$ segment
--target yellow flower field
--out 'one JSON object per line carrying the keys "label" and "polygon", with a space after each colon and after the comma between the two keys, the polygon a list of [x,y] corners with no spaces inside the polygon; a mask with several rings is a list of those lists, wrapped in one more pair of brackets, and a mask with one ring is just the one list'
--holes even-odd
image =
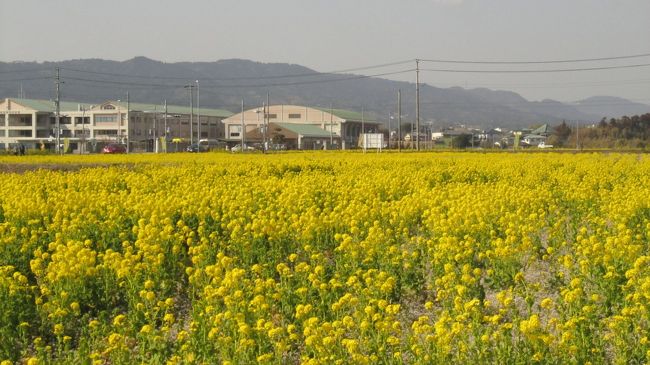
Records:
{"label": "yellow flower field", "polygon": [[189,154],[109,156],[0,157],[0,165],[30,164],[37,168],[1,174],[0,209],[0,364],[129,364],[134,363],[175,364],[286,364],[577,363],[648,363],[650,358],[650,156],[633,154],[377,153],[320,153],[269,155]]}

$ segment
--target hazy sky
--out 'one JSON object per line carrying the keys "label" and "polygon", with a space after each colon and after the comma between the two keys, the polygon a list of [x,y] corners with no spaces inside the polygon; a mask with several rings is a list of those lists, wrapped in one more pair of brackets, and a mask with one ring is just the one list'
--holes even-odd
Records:
{"label": "hazy sky", "polygon": [[[143,56],[163,61],[211,61],[230,58],[241,58],[264,62],[285,62],[303,65],[319,71],[331,71],[411,59],[494,60],[547,60],[595,58],[650,53],[650,0],[277,0],[201,1],[131,0],[100,1],[88,0],[0,0],[0,61],[34,61],[97,58],[120,60]],[[548,98],[571,102],[592,95],[615,95],[650,104],[650,66],[641,68],[564,73],[524,74],[493,74],[422,72],[420,80],[438,87],[484,87],[515,91],[532,100]],[[650,63],[650,57],[634,59],[586,63],[512,66],[445,64],[422,64],[423,68],[474,70],[497,69],[555,69]],[[414,65],[402,65],[365,71],[366,75],[410,68]],[[414,73],[390,78],[414,81]]]}

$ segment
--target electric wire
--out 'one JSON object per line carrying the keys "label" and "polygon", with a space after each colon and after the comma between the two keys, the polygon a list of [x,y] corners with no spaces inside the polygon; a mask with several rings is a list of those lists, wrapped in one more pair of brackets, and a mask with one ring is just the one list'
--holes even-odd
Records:
{"label": "electric wire", "polygon": [[591,62],[600,61],[627,59],[647,57],[650,56],[650,53],[644,53],[642,54],[630,55],[607,57],[577,59],[555,60],[529,61],[485,61],[463,60],[430,59],[420,59],[418,60],[424,62],[441,63],[473,64],[543,64],[566,63]]}
{"label": "electric wire", "polygon": [[[412,72],[416,69],[403,70],[369,75],[358,75],[333,79],[315,80],[302,81],[279,83],[253,84],[243,85],[239,84],[225,85],[206,85],[202,88],[237,88],[260,87],[286,86],[297,85],[336,82],[343,81],[356,80],[375,77],[392,75]],[[103,80],[73,77],[68,76],[64,79],[84,82],[133,86],[144,86],[168,88],[181,88],[185,86],[180,84],[141,83],[120,81]]]}
{"label": "electric wire", "polygon": [[597,67],[581,68],[559,69],[535,70],[476,70],[454,69],[433,69],[419,68],[420,71],[438,72],[461,73],[544,73],[567,72],[574,72],[591,71],[615,69],[637,68],[650,66],[650,62],[646,64],[636,64],[630,65],[610,66]]}
{"label": "electric wire", "polygon": [[318,76],[322,76],[332,74],[346,73],[356,71],[360,71],[387,67],[392,66],[400,65],[413,62],[412,60],[406,60],[402,61],[399,61],[375,65],[353,68],[339,70],[320,72],[315,72],[295,74],[290,74],[266,76],[225,77],[219,78],[204,78],[199,75],[194,75],[185,77],[173,76],[155,76],[133,75],[118,73],[114,73],[94,71],[82,70],[70,68],[60,68],[63,70],[74,72],[93,74],[112,76],[120,76],[145,79],[172,80],[180,80],[195,79],[199,76],[201,81],[225,81],[248,80],[278,79],[285,78],[309,77]]}
{"label": "electric wire", "polygon": [[15,82],[30,81],[39,80],[52,79],[52,77],[34,77],[30,78],[26,78],[10,79],[0,79],[0,82]]}
{"label": "electric wire", "polygon": [[0,71],[0,74],[16,73],[31,72],[51,71],[53,70],[50,68],[33,68],[31,69],[24,69],[10,70],[6,70]]}

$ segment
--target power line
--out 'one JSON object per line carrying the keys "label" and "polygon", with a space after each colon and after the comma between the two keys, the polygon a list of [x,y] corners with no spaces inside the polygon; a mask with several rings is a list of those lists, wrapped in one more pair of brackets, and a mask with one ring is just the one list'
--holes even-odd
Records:
{"label": "power line", "polygon": [[[568,87],[566,86],[575,87],[606,86],[617,85],[630,85],[650,83],[650,79],[636,79],[632,80],[629,79],[625,80],[612,80],[576,82],[541,83],[524,83],[510,84],[488,83],[465,83],[466,85],[464,89],[469,90],[473,88],[478,88],[482,87],[487,88],[551,88]],[[434,86],[449,85],[452,87],[462,87],[457,83],[441,83],[437,82]]]}
{"label": "power line", "polygon": [[[614,60],[640,58],[650,56],[650,52],[641,54],[593,58],[554,60],[512,61],[505,60],[491,61],[463,60],[435,59],[418,59],[423,62],[440,63],[475,64],[542,64],[565,63],[590,62]],[[326,74],[343,73],[380,68],[410,63],[414,59],[410,59],[374,65],[320,72],[313,72],[268,76],[252,76],[238,77],[216,78],[202,78],[202,80],[227,81],[286,78],[300,77],[319,76]],[[121,76],[134,78],[153,79],[183,80],[197,78],[198,72],[193,75],[172,77],[170,76],[148,76],[84,70],[64,67],[60,67],[61,70],[83,73],[104,75],[111,76]],[[5,71],[0,71],[0,74],[11,73],[29,72],[52,71],[48,68],[31,68],[29,69],[24,69]]]}
{"label": "power line", "polygon": [[[625,102],[597,102],[586,104],[578,104],[555,101],[543,101],[537,102],[533,101],[513,102],[483,102],[469,101],[465,103],[463,102],[432,101],[431,101],[429,102],[423,102],[422,104],[427,105],[454,106],[461,106],[464,108],[486,108],[498,106],[507,106],[516,107],[520,106],[527,107],[572,107],[580,108],[584,107],[628,105],[631,103]],[[650,100],[650,99],[628,99],[631,101],[641,101]]]}
{"label": "power line", "polygon": [[30,69],[22,69],[7,71],[0,71],[0,74],[15,73],[32,72],[36,72],[47,71],[51,72],[53,70],[50,68],[34,68]]}
{"label": "power line", "polygon": [[1,82],[14,82],[29,81],[38,80],[51,79],[51,77],[47,77],[46,76],[42,77],[37,77],[27,78],[9,79],[0,79]]}
{"label": "power line", "polygon": [[577,59],[555,60],[527,61],[484,61],[462,60],[427,59],[420,59],[424,62],[445,63],[470,64],[542,64],[565,63],[588,62],[627,59],[638,58],[650,56],[650,53],[643,53],[645,54],[627,55],[623,56],[605,57],[595,58]]}
{"label": "power line", "polygon": [[164,84],[142,83],[122,81],[101,80],[95,79],[90,79],[73,77],[67,76],[65,80],[72,80],[85,82],[98,83],[105,84],[105,83],[118,85],[137,86],[149,86],[156,87],[177,88],[181,88],[185,85]]}
{"label": "power line", "polygon": [[279,83],[256,84],[240,85],[219,85],[207,86],[214,88],[225,88],[223,87],[232,88],[261,87],[286,86],[309,84],[328,83],[333,82],[355,80],[376,77],[400,74],[412,72],[416,69],[407,69],[404,70],[389,72],[367,75],[359,75],[353,76],[334,79],[314,80],[302,81]]}
{"label": "power line", "polygon": [[[415,71],[412,69],[368,75],[361,75],[325,80],[314,80],[278,83],[255,84],[243,85],[239,84],[227,85],[209,85],[203,87],[205,88],[236,88],[259,87],[286,86],[308,84],[324,83],[362,79],[367,78],[400,74]],[[164,84],[142,83],[119,81],[104,80],[70,77],[66,77],[66,80],[70,80],[93,83],[108,84],[131,86],[159,87],[164,88],[181,88],[185,85]]]}
{"label": "power line", "polygon": [[[346,69],[330,71],[293,74],[289,74],[269,76],[255,76],[235,77],[213,78],[207,78],[201,77],[201,80],[212,81],[225,81],[248,80],[278,79],[283,78],[309,77],[314,76],[322,76],[330,74],[343,73],[381,68],[386,67],[404,64],[412,62],[412,60],[407,60],[405,61],[399,61],[375,65]],[[185,77],[173,76],[152,76],[134,75],[118,73],[114,73],[82,70],[69,68],[60,68],[67,71],[112,76],[121,76],[135,78],[166,80],[182,80],[193,79],[200,75],[198,73],[194,75]]]}
{"label": "power line", "polygon": [[617,69],[634,68],[645,67],[650,66],[650,62],[646,64],[637,64],[631,65],[611,66],[598,67],[584,68],[559,69],[537,70],[474,70],[452,69],[420,69],[421,71],[438,72],[463,73],[543,73],[566,72],[594,71],[599,70]]}

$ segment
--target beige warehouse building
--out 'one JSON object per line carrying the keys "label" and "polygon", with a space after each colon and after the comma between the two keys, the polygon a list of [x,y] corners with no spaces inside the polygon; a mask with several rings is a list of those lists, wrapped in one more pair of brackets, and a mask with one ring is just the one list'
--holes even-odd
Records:
{"label": "beige warehouse building", "polygon": [[[96,152],[104,145],[110,143],[126,143],[131,151],[154,151],[157,146],[156,140],[163,136],[167,141],[175,140],[186,146],[191,139],[224,139],[223,119],[233,114],[225,110],[204,108],[200,109],[200,120],[196,109],[191,119],[190,107],[167,105],[167,114],[163,105],[128,103],[121,101],[107,101],[96,105],[71,102],[60,102],[60,137],[62,142],[67,141],[71,150]],[[8,149],[20,143],[29,148],[45,148],[54,149],[56,137],[55,106],[53,101],[26,99],[15,99],[7,98],[0,101],[0,148]],[[200,135],[197,130],[200,122]],[[190,128],[190,118],[193,122]]]}
{"label": "beige warehouse building", "polygon": [[[235,114],[223,120],[225,131],[225,140],[231,144],[240,143],[242,138],[242,126],[245,131],[244,137],[245,143],[261,142],[264,137],[264,126],[273,124],[282,126],[286,128],[288,124],[309,125],[320,130],[320,132],[310,127],[309,131],[310,139],[309,145],[303,145],[301,140],[296,142],[296,148],[301,149],[311,149],[315,146],[323,146],[328,149],[349,149],[357,146],[359,137],[363,131],[367,133],[378,132],[380,123],[372,120],[366,120],[362,113],[347,110],[322,108],[294,105],[272,105],[267,108],[266,114],[263,107],[246,110],[242,113]],[[270,134],[274,131],[266,130],[266,136],[270,139]]]}

